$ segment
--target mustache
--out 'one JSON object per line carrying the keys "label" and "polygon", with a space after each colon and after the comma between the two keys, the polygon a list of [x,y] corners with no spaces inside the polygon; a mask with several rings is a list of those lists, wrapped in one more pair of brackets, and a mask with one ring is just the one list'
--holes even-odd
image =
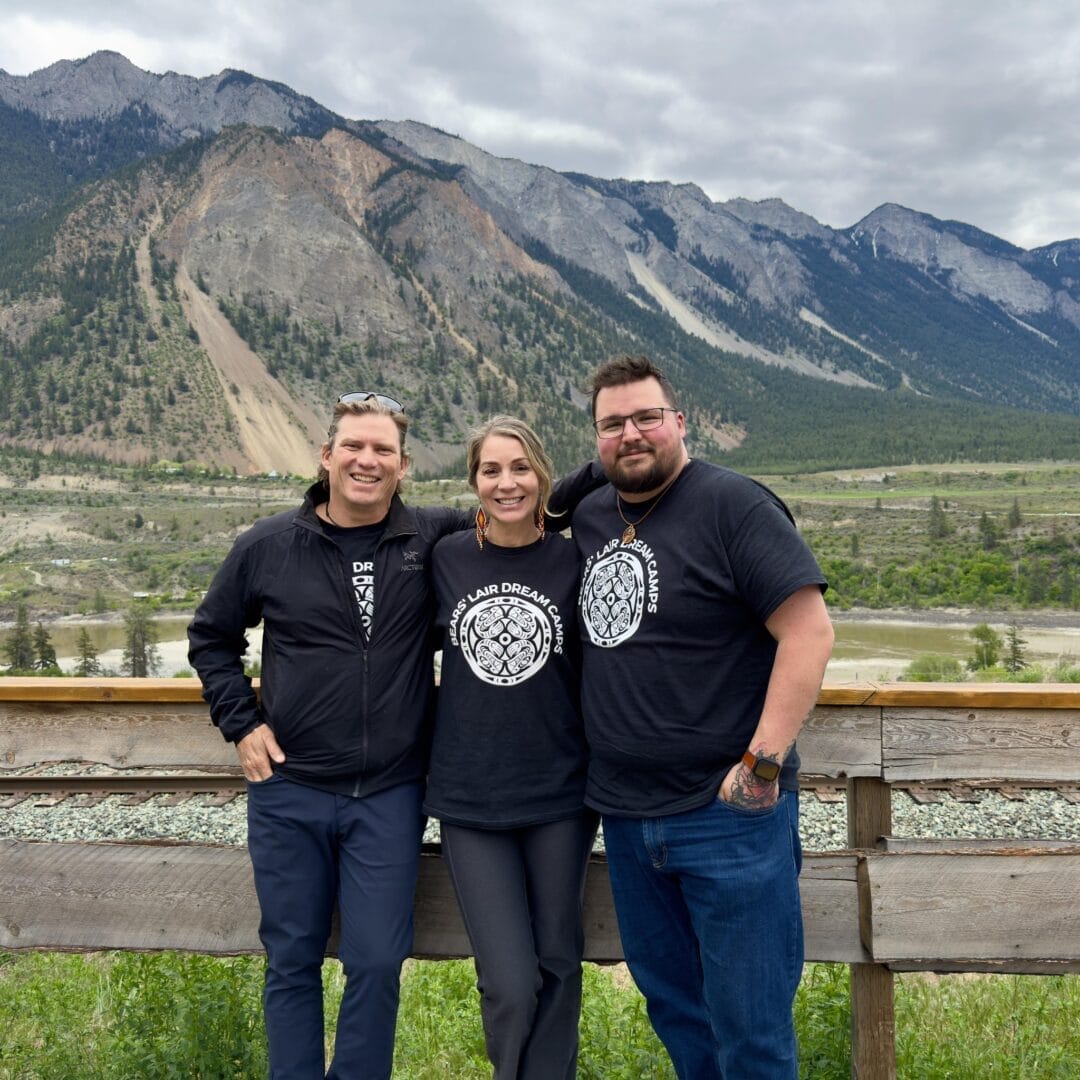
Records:
{"label": "mustache", "polygon": [[645,452],[649,452],[651,448],[648,443],[642,442],[626,445],[619,450],[617,454],[619,458],[634,453]]}

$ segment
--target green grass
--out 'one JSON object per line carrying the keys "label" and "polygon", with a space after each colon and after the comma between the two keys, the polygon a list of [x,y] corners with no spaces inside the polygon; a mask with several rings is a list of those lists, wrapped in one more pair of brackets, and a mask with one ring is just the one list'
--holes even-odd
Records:
{"label": "green grass", "polygon": [[[265,1046],[260,1013],[262,959],[249,957],[223,959],[179,954],[7,954],[0,954],[0,1080],[142,1080],[162,1078],[261,1078],[266,1074]],[[1080,1075],[1080,976],[908,976],[896,978],[897,1074],[907,1080],[958,1078],[1046,1080]],[[410,962],[404,974],[394,1080],[478,1080],[489,1077],[471,961]],[[673,1070],[649,1025],[641,996],[615,971],[586,964],[579,1080],[674,1080]],[[845,1080],[850,1074],[848,975],[845,966],[807,965],[794,1008],[805,1080]],[[326,1011],[332,1027],[343,985],[339,964],[329,962],[324,969]]]}

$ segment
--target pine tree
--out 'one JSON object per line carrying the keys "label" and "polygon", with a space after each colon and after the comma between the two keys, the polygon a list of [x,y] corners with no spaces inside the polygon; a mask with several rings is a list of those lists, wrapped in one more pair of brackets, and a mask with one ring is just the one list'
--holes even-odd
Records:
{"label": "pine tree", "polygon": [[58,669],[57,655],[50,636],[39,619],[33,633],[33,644],[35,656],[35,667],[40,670]]}
{"label": "pine tree", "polygon": [[1005,637],[1005,653],[1002,663],[1007,671],[1015,674],[1028,666],[1025,649],[1027,641],[1020,636],[1021,629],[1015,621],[1008,625]]}
{"label": "pine tree", "polygon": [[34,669],[34,643],[30,628],[28,613],[25,603],[17,606],[16,624],[4,644],[4,652],[8,659],[9,670],[13,672],[28,672]]}
{"label": "pine tree", "polygon": [[929,514],[928,533],[930,539],[935,540],[941,539],[948,535],[951,530],[941,501],[935,495],[931,497]]}
{"label": "pine tree", "polygon": [[160,657],[157,647],[157,630],[152,621],[148,610],[144,604],[137,603],[124,614],[125,634],[125,645],[122,658],[123,668],[128,675],[135,678],[148,677],[156,674],[160,666]]}
{"label": "pine tree", "polygon": [[1007,525],[1009,530],[1014,530],[1020,527],[1022,523],[1022,517],[1017,497],[1015,498],[1008,513],[1007,520]]}
{"label": "pine tree", "polygon": [[101,666],[98,660],[98,651],[94,646],[87,630],[84,626],[80,631],[77,643],[77,654],[78,660],[74,671],[75,675],[82,677],[91,677],[100,674]]}

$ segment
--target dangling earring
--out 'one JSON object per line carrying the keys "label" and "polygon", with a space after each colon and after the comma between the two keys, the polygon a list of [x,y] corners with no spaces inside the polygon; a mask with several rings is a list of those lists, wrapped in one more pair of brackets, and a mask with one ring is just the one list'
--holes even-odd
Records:
{"label": "dangling earring", "polygon": [[545,532],[545,516],[542,504],[538,504],[536,509],[535,524],[541,540],[543,539]]}
{"label": "dangling earring", "polygon": [[486,514],[481,506],[476,512],[475,523],[475,532],[477,544],[481,551],[484,545],[484,541],[489,523]]}

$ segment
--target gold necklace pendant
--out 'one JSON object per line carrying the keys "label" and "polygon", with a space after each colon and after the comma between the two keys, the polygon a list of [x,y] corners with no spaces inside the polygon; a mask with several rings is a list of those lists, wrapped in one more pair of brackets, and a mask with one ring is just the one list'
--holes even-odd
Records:
{"label": "gold necklace pendant", "polygon": [[621,501],[618,490],[615,491],[617,512],[626,527],[621,536],[621,544],[628,545],[633,543],[636,537],[636,525],[641,524],[652,512],[670,489],[689,460],[688,458],[675,474],[668,479],[660,491],[654,498],[651,505],[643,512],[636,522],[630,522],[623,512]]}

